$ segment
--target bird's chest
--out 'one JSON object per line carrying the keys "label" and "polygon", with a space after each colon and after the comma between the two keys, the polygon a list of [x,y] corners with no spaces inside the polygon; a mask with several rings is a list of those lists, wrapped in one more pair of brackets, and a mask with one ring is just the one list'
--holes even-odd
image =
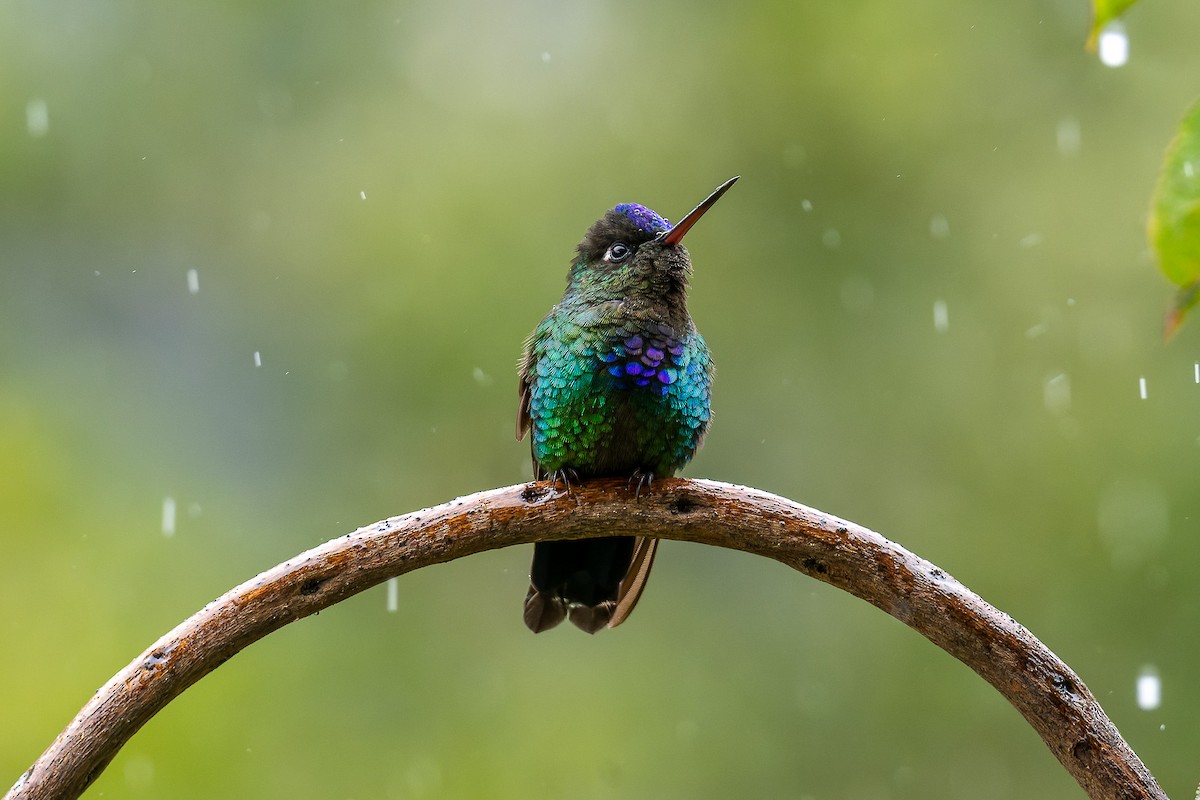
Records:
{"label": "bird's chest", "polygon": [[676,401],[675,392],[690,377],[687,368],[687,347],[682,337],[666,325],[625,324],[603,331],[580,326],[568,327],[545,340],[538,350],[531,408],[535,458],[550,470],[566,465],[586,474],[623,474],[638,469],[654,469],[660,472],[686,442],[692,432]]}

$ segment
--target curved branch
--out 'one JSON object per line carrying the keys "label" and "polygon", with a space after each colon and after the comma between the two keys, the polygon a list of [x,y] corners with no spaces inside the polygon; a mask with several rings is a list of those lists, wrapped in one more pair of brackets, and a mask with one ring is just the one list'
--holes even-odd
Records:
{"label": "curved branch", "polygon": [[653,494],[635,500],[623,481],[592,481],[566,495],[545,482],[513,486],[463,497],[442,505],[385,520],[315,547],[229,591],[168,633],[104,685],[4,798],[8,800],[79,797],[138,729],[177,695],[251,643],[289,623],[319,611],[394,576],[486,550],[537,541],[621,534],[646,534],[737,549],[770,557],[870,602],[910,626],[974,670],[1005,696],[1037,731],[1051,751],[1093,799],[1167,798],[1079,678],[1030,632],[932,564],[865,528],[761,491],[712,481],[667,479],[655,483]]}

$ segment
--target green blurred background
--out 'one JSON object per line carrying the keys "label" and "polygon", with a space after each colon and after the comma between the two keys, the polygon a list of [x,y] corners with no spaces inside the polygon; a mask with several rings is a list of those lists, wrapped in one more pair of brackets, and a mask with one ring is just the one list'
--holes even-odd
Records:
{"label": "green blurred background", "polygon": [[[110,675],[211,598],[295,553],[368,522],[528,477],[528,445],[514,442],[515,364],[523,338],[561,293],[568,261],[585,227],[616,202],[640,201],[676,219],[733,173],[744,178],[687,238],[696,266],[691,308],[719,363],[715,427],[687,474],[759,486],[872,527],[938,564],[1027,626],[1078,671],[1170,794],[1190,797],[1200,779],[1200,632],[1198,321],[1164,346],[1160,326],[1171,292],[1144,246],[1143,221],[1162,152],[1200,83],[1200,3],[1178,0],[1142,3],[1129,15],[1130,63],[1114,70],[1081,49],[1089,14],[1084,0],[677,3],[589,2],[21,2],[2,0],[0,15],[0,781],[7,788]],[[1016,712],[974,674],[901,624],[860,601],[758,557],[667,541],[639,612],[626,627],[591,638],[566,628],[534,639],[520,622],[530,550],[497,551],[402,577],[393,614],[382,586],[268,637],[189,690],[136,736],[88,794],[95,797],[562,798],[1057,798],[1083,795]],[[1148,669],[1162,676],[1162,707],[1140,709],[1134,683]],[[163,535],[163,505],[174,503],[175,533]]]}

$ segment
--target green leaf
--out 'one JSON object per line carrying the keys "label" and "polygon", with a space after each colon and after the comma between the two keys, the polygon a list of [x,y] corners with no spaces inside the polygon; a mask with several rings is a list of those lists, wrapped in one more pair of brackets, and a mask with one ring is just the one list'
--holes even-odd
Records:
{"label": "green leaf", "polygon": [[1200,301],[1200,281],[1181,288],[1176,295],[1165,319],[1164,330],[1164,337],[1169,340],[1180,327],[1187,312]]}
{"label": "green leaf", "polygon": [[1166,278],[1182,288],[1167,319],[1167,335],[1171,335],[1182,321],[1185,314],[1200,301],[1200,99],[1189,109],[1177,134],[1167,150],[1152,202],[1147,232],[1150,245],[1157,256],[1160,268]]}
{"label": "green leaf", "polygon": [[1092,8],[1093,12],[1092,21],[1086,44],[1087,51],[1095,52],[1099,36],[1103,28],[1118,17],[1138,0],[1092,0]]}

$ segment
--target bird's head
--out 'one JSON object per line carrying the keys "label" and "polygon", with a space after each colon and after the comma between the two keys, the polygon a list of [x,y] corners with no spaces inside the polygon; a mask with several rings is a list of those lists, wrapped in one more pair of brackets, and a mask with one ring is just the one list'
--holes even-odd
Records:
{"label": "bird's head", "polygon": [[577,248],[577,256],[568,278],[568,294],[577,293],[605,299],[633,296],[640,292],[659,296],[685,292],[691,266],[687,250],[682,245],[683,236],[738,178],[734,177],[724,183],[674,226],[655,211],[636,203],[622,203],[612,209],[590,227]]}

